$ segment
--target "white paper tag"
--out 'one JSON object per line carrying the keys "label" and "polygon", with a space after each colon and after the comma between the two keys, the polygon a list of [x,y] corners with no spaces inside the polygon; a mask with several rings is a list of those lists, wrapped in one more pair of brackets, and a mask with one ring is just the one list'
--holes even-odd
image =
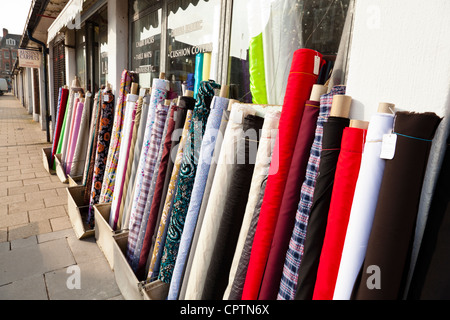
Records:
{"label": "white paper tag", "polygon": [[315,56],[314,63],[314,74],[317,75],[319,74],[320,70],[320,64],[321,60],[319,56]]}
{"label": "white paper tag", "polygon": [[235,112],[233,112],[233,122],[237,124],[242,124],[243,120],[243,114],[242,110],[235,110]]}
{"label": "white paper tag", "polygon": [[103,97],[104,102],[108,102],[109,100],[109,95],[107,94],[106,93]]}
{"label": "white paper tag", "polygon": [[388,160],[392,160],[394,158],[396,149],[397,139],[397,135],[395,134],[387,134],[383,136],[383,140],[382,145],[380,157],[382,159]]}

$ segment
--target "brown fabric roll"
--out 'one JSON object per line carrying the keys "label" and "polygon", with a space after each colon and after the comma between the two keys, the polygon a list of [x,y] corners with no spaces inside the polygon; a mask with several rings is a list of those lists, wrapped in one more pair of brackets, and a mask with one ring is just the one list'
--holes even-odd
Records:
{"label": "brown fabric roll", "polygon": [[435,113],[419,113],[397,112],[394,124],[394,132],[397,136],[394,159],[387,160],[375,214],[364,263],[354,287],[352,298],[359,300],[393,300],[402,298],[406,278],[419,203],[420,195],[432,140],[441,119]]}

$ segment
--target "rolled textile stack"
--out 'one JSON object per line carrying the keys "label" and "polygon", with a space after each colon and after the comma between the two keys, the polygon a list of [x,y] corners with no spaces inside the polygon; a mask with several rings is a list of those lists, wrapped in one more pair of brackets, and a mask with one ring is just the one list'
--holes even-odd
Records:
{"label": "rolled textile stack", "polygon": [[259,299],[264,300],[274,300],[276,299],[281,278],[284,260],[295,221],[295,215],[300,197],[299,189],[304,180],[311,147],[314,141],[314,136],[320,109],[320,96],[326,93],[327,87],[322,85],[314,85],[309,100],[305,103],[303,116],[301,122],[288,176],[286,179],[286,186],[283,194],[274,234],[260,291]]}
{"label": "rolled textile stack", "polygon": [[334,183],[337,164],[341,150],[343,131],[350,123],[349,116],[351,101],[351,97],[345,96],[335,96],[333,100],[332,110],[330,112],[330,116],[323,125],[322,149],[320,157],[320,161],[311,208],[309,215],[304,244],[304,250],[298,272],[298,278],[295,298],[301,300],[312,300],[318,265],[325,235],[329,210]]}
{"label": "rolled textile stack", "polygon": [[240,300],[242,296],[242,292],[244,284],[254,236],[265,189],[265,185],[268,175],[276,138],[278,134],[279,122],[281,114],[281,110],[271,110],[266,113],[257,155],[254,172],[249,193],[249,197],[235,250],[233,259],[229,274],[228,284],[224,294],[224,300]]}
{"label": "rolled textile stack", "polygon": [[171,280],[180,242],[184,227],[185,220],[191,198],[193,186],[194,185],[201,145],[209,116],[211,104],[215,93],[214,89],[220,89],[220,85],[211,80],[209,81],[203,81],[200,85],[192,118],[192,122],[186,148],[181,166],[179,179],[176,190],[173,203],[173,211],[170,219],[165,246],[161,263],[160,273],[158,279],[169,284]]}
{"label": "rolled textile stack", "polygon": [[202,295],[206,278],[206,272],[209,266],[217,235],[218,226],[226,204],[224,199],[231,185],[231,172],[236,163],[236,145],[243,135],[243,120],[247,115],[256,115],[256,110],[250,105],[234,103],[231,108],[230,120],[226,129],[219,157],[214,179],[203,220],[200,227],[200,232],[191,268],[187,285],[185,298],[189,300],[200,300]]}
{"label": "rolled textile stack", "polygon": [[294,53],[279,125],[280,129],[275,148],[279,154],[274,154],[272,161],[266,188],[266,192],[262,206],[255,236],[242,298],[246,300],[253,300],[258,298],[260,288],[275,229],[280,206],[288,175],[306,101],[310,98],[312,87],[317,81],[320,68],[323,63],[322,56],[319,52],[308,49],[300,49]]}
{"label": "rolled textile stack", "polygon": [[294,227],[286,254],[279,291],[277,299],[284,300],[294,300],[298,276],[298,269],[301,262],[308,218],[311,208],[318,171],[322,149],[323,126],[330,115],[335,96],[344,96],[346,90],[345,86],[335,86],[326,94],[321,96],[320,101],[320,111],[317,123],[313,145],[312,145],[305,178],[300,191],[300,200],[296,214]]}
{"label": "rolled textile stack", "polygon": [[133,80],[133,75],[127,70],[122,71],[121,84],[119,91],[119,96],[117,100],[117,104],[115,110],[114,123],[111,135],[111,141],[106,164],[105,171],[105,176],[103,181],[101,193],[99,201],[101,203],[109,203],[112,201],[115,185],[118,161],[119,161],[120,148],[122,141],[122,132],[124,124],[124,119],[126,112],[126,96],[130,93]]}
{"label": "rolled textile stack", "polygon": [[[432,140],[441,120],[435,113],[423,113],[397,112],[394,121],[394,131],[390,137],[395,140],[394,157],[389,159],[392,155],[388,155],[382,180],[376,209],[367,247],[364,263],[355,284],[352,294],[352,299],[361,300],[389,300],[402,298],[407,272],[407,264],[411,250],[414,231],[423,180]],[[382,273],[377,275],[377,269]]]}
{"label": "rolled textile stack", "polygon": [[240,230],[248,199],[252,178],[254,171],[258,147],[260,140],[260,132],[263,126],[264,118],[255,115],[250,115],[244,118],[243,125],[244,135],[238,143],[237,148],[237,165],[233,167],[232,176],[232,184],[225,198],[226,205],[220,221],[212,258],[206,276],[205,287],[202,294],[202,300],[217,300],[222,299],[225,290],[227,286],[228,275],[230,270]]}
{"label": "rolled textile stack", "polygon": [[87,91],[82,111],[80,122],[77,130],[73,139],[74,141],[74,149],[71,161],[70,169],[68,173],[73,177],[79,177],[83,175],[83,170],[85,166],[88,146],[89,138],[88,134],[89,132],[89,125],[91,108],[92,100],[92,94]]}
{"label": "rolled textile stack", "polygon": [[343,247],[355,189],[360,168],[361,159],[367,133],[367,129],[354,126],[351,121],[350,127],[345,128],[343,133],[341,149],[336,167],[335,179],[330,204],[327,220],[327,225],[318,267],[316,280],[313,297],[314,300],[332,300]]}
{"label": "rolled textile stack", "polygon": [[168,296],[168,300],[177,300],[180,287],[185,268],[185,264],[188,256],[197,223],[198,215],[200,210],[207,181],[218,139],[222,139],[218,135],[223,117],[223,113],[227,108],[230,100],[222,94],[221,97],[214,97],[211,103],[211,109],[207,125],[203,139],[198,162],[198,166],[192,191],[191,200],[189,204],[182,236],[181,236],[179,248],[173,273]]}
{"label": "rolled textile stack", "polygon": [[[382,104],[379,109],[378,113],[371,117],[366,139],[364,150],[361,161],[361,166],[357,184],[355,190],[352,207],[348,224],[346,237],[339,267],[339,271],[334,291],[333,300],[346,300],[350,299],[353,286],[364,260],[366,249],[377,201],[386,160],[380,158],[383,135],[388,134],[392,131],[394,119],[394,114],[389,109],[385,109]],[[391,105],[387,107],[393,110],[395,106]],[[298,281],[302,281],[300,275]],[[299,271],[302,272],[302,266]]]}
{"label": "rolled textile stack", "polygon": [[95,160],[93,170],[92,186],[89,192],[89,212],[87,222],[93,228],[95,223],[93,206],[98,203],[100,196],[104,174],[105,172],[106,159],[108,154],[114,117],[114,96],[109,87],[107,91],[103,93],[101,113],[99,121],[99,126],[96,151],[95,154]]}
{"label": "rolled textile stack", "polygon": [[126,105],[121,136],[121,143],[116,172],[115,184],[114,191],[115,190],[112,196],[111,207],[111,211],[109,224],[113,230],[117,230],[117,227],[119,219],[120,204],[122,199],[125,175],[126,174],[129,157],[130,146],[134,128],[138,96],[138,83],[132,83],[130,92],[126,97]]}
{"label": "rolled textile stack", "polygon": [[54,166],[54,161],[61,135],[64,120],[66,112],[67,102],[68,104],[69,91],[66,87],[62,87],[59,91],[57,110],[57,114],[54,134],[52,146],[52,151],[49,165],[52,169]]}

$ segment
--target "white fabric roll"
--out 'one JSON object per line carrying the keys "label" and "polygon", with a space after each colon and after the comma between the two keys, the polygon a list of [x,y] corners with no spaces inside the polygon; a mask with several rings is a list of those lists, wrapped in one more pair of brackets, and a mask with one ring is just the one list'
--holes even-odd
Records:
{"label": "white fabric roll", "polygon": [[126,104],[127,104],[125,114],[123,125],[121,141],[121,147],[119,153],[118,162],[116,172],[116,178],[115,185],[117,189],[113,194],[113,199],[111,203],[110,226],[114,226],[115,217],[119,214],[118,210],[120,206],[121,197],[119,197],[122,193],[123,183],[127,169],[126,166],[128,163],[128,156],[131,134],[132,136],[132,129],[134,125],[133,115],[136,111],[136,103],[139,97],[138,95],[132,94],[128,94]]}
{"label": "white fabric roll", "polygon": [[205,283],[207,271],[208,270],[215,244],[219,226],[224,209],[225,203],[225,198],[231,183],[231,172],[237,156],[237,144],[243,135],[243,120],[248,114],[256,115],[256,110],[249,105],[235,103],[232,107],[229,123],[225,132],[217,167],[203,222],[201,226],[199,238],[194,256],[190,274],[185,276],[189,277],[186,290],[185,300],[201,300],[202,294]]}
{"label": "white fabric roll", "polygon": [[385,165],[385,160],[380,158],[383,135],[390,133],[393,128],[394,118],[394,114],[387,114],[377,113],[371,118],[367,134],[366,143],[362,157],[360,170],[356,186],[343,250],[333,298],[335,300],[349,300],[353,289],[354,284],[364,260],[368,241],[372,226]]}

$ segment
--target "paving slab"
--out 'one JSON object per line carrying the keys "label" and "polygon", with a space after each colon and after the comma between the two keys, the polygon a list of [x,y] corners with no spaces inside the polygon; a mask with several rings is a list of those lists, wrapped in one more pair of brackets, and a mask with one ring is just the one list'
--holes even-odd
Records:
{"label": "paving slab", "polygon": [[40,274],[34,276],[19,280],[6,285],[0,286],[0,300],[48,300],[47,292],[44,277],[44,276]]}

